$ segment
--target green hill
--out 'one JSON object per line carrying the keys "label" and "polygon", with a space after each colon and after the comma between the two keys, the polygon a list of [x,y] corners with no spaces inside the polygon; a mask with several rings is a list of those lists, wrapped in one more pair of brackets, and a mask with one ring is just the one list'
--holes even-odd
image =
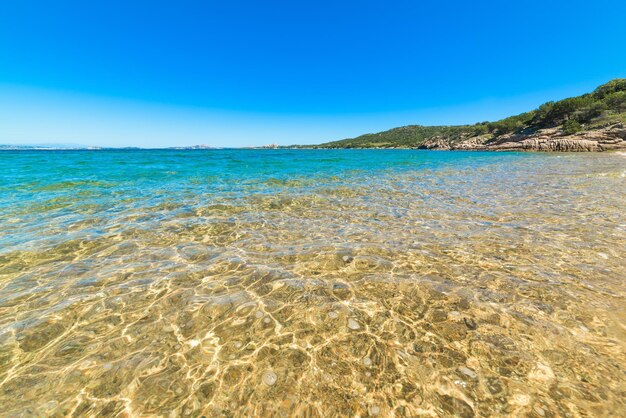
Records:
{"label": "green hill", "polygon": [[362,135],[358,137],[325,143],[317,146],[319,148],[403,148],[478,149],[495,147],[504,143],[517,143],[535,138],[558,140],[567,139],[571,141],[593,140],[593,136],[584,134],[600,130],[608,132],[607,128],[615,128],[617,141],[626,139],[621,137],[621,128],[626,121],[626,79],[615,79],[597,88],[591,93],[544,104],[534,110],[493,122],[483,122],[472,125],[444,126],[432,126],[410,125],[392,129],[387,131]]}

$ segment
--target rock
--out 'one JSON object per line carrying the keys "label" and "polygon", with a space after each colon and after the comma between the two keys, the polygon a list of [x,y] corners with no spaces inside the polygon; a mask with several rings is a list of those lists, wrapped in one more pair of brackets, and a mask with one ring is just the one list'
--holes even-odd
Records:
{"label": "rock", "polygon": [[541,129],[535,132],[522,134],[518,133],[500,135],[495,137],[484,135],[457,139],[453,142],[448,138],[439,136],[427,139],[418,147],[424,149],[449,150],[486,150],[507,151],[511,150],[524,151],[569,152],[591,152],[626,149],[626,126],[620,122],[571,135],[564,135],[561,129],[555,128]]}
{"label": "rock", "polygon": [[360,325],[355,319],[351,318],[349,318],[348,321],[348,328],[353,329],[351,330],[356,330],[360,329]]}
{"label": "rock", "polygon": [[442,137],[438,136],[429,139],[423,142],[418,148],[425,149],[449,150],[451,150],[451,146],[447,140]]}
{"label": "rock", "polygon": [[472,330],[476,330],[477,329],[477,325],[475,321],[473,319],[465,317],[464,320],[464,322],[468,329]]}
{"label": "rock", "polygon": [[464,366],[462,366],[458,368],[459,372],[460,372],[469,377],[472,379],[476,379],[477,378],[477,374],[472,370]]}
{"label": "rock", "polygon": [[267,370],[269,371],[264,372],[262,377],[262,381],[269,386],[270,386],[274,385],[277,381],[277,376],[273,371]]}

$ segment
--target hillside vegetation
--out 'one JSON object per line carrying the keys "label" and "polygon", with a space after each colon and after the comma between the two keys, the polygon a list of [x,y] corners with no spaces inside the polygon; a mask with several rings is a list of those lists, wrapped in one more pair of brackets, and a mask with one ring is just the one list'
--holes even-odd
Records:
{"label": "hillside vegetation", "polygon": [[322,144],[316,147],[325,148],[438,148],[452,149],[463,144],[462,148],[487,147],[501,143],[505,139],[514,142],[522,141],[542,133],[552,138],[571,136],[573,140],[586,138],[583,133],[615,125],[619,126],[626,121],[626,79],[615,79],[597,88],[591,93],[558,101],[547,102],[534,110],[493,122],[483,122],[472,125],[444,126],[429,126],[413,125],[405,126],[378,133],[367,134],[357,137]]}

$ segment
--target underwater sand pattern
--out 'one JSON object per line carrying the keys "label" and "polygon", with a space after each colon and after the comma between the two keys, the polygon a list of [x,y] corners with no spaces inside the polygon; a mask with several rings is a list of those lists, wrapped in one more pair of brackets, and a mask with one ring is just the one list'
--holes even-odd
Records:
{"label": "underwater sand pattern", "polygon": [[163,151],[11,153],[0,154],[0,412],[1,416],[310,416],[393,416],[521,416],[542,417],[623,416],[626,411],[626,300],[626,159],[617,154],[577,155],[450,153],[411,151],[266,151]]}

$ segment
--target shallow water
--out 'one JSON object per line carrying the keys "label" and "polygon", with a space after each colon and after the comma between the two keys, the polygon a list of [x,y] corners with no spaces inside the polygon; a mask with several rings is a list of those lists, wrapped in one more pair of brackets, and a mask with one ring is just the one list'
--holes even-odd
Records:
{"label": "shallow water", "polygon": [[626,300],[626,157],[616,154],[557,154],[345,150],[255,151],[201,151],[1,152],[0,162],[0,416],[465,416],[623,416],[626,412]]}

